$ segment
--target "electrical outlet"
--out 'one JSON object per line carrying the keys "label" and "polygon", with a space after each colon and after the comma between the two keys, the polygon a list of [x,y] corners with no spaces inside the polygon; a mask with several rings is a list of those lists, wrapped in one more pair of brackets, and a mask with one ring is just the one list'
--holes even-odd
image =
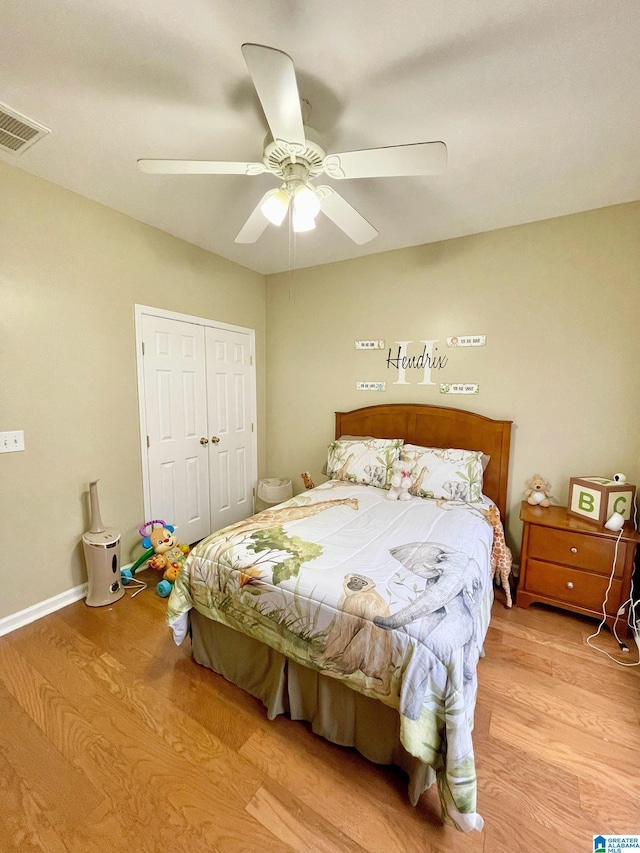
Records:
{"label": "electrical outlet", "polygon": [[9,432],[0,432],[0,453],[16,452],[25,450],[24,435],[24,431],[11,431]]}

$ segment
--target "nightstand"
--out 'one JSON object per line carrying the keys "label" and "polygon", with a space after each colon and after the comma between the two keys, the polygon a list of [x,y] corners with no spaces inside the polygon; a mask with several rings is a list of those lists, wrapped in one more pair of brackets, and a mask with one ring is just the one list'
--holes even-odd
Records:
{"label": "nightstand", "polygon": [[[545,508],[529,505],[525,500],[521,507],[520,518],[524,523],[517,602],[517,606],[526,608],[533,603],[540,602],[566,609],[602,620],[602,607],[613,564],[617,534],[590,522],[568,515],[565,507],[552,506]],[[625,526],[619,543],[615,571],[607,605],[607,623],[611,629],[619,607],[629,598],[635,551],[640,537],[630,526]],[[618,626],[626,627],[626,611],[618,619]]]}

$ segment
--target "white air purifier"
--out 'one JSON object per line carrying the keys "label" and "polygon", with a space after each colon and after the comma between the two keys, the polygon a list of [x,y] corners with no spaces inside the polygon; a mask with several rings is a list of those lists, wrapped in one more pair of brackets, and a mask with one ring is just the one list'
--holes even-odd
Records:
{"label": "white air purifier", "polygon": [[89,606],[98,607],[111,604],[119,600],[125,592],[121,579],[120,562],[120,533],[115,529],[104,526],[101,519],[96,480],[89,485],[90,503],[90,530],[83,534],[82,541],[88,576],[88,590],[85,603]]}

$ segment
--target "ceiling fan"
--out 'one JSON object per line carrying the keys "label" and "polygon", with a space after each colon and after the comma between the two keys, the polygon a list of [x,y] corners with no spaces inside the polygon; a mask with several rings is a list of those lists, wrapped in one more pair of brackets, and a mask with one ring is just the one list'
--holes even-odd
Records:
{"label": "ceiling fan", "polygon": [[357,244],[364,244],[378,235],[377,230],[331,186],[314,186],[311,181],[323,173],[335,180],[380,177],[436,175],[446,170],[447,145],[437,141],[327,154],[318,141],[317,134],[304,124],[310,109],[308,103],[300,99],[293,61],[285,52],[264,45],[244,43],[242,51],[270,130],[265,142],[262,162],[244,162],[197,160],[138,159],[138,166],[143,172],[157,174],[240,174],[252,176],[268,172],[277,177],[282,184],[264,195],[235,238],[238,243],[257,242],[269,223],[281,225],[290,210],[293,230],[299,232],[313,230],[317,213],[322,212]]}

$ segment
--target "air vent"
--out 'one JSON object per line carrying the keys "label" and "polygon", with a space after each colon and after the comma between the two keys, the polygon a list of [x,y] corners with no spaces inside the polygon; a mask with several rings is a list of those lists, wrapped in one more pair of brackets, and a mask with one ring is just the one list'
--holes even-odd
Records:
{"label": "air vent", "polygon": [[18,154],[23,152],[37,141],[50,132],[50,129],[19,113],[4,104],[0,103],[0,150],[14,154]]}

